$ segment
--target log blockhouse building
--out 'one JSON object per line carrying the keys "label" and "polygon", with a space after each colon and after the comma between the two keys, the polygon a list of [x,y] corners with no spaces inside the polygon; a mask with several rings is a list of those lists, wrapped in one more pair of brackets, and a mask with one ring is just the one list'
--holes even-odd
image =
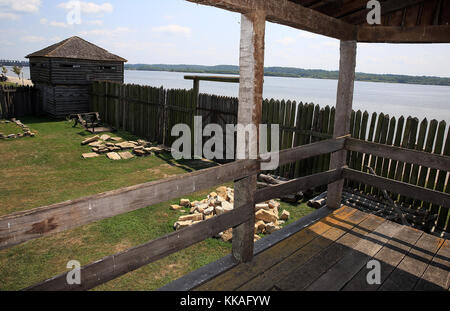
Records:
{"label": "log blockhouse building", "polygon": [[29,60],[30,64],[30,71],[31,79],[41,93],[42,99],[43,111],[53,117],[64,117],[69,114],[76,113],[88,112],[89,108],[89,87],[92,81],[112,81],[124,83],[124,64],[127,60],[111,53],[81,38],[74,36],[26,56]]}

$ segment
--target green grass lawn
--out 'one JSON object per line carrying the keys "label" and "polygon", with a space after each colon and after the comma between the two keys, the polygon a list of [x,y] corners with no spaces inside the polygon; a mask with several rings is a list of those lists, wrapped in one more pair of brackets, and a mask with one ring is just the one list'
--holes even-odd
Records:
{"label": "green grass lawn", "polygon": [[[92,135],[79,128],[72,128],[72,124],[66,121],[55,121],[37,118],[24,118],[20,120],[38,134],[32,137],[0,141],[0,216],[41,206],[159,179],[207,167],[213,165],[200,161],[174,161],[169,154],[127,160],[111,161],[104,156],[87,160],[81,159],[81,154],[90,150],[89,146],[81,146],[80,142],[86,137]],[[179,203],[177,199],[169,202],[161,203],[70,230],[27,242],[9,249],[0,251],[0,290],[17,290],[66,271],[66,265],[69,260],[78,260],[84,265],[174,231],[172,225],[182,213],[168,209],[169,205]],[[229,254],[232,244],[214,239],[209,239],[191,247],[134,271],[96,288],[100,290],[153,290],[202,266]],[[280,210],[287,209],[291,214],[291,222],[311,212],[305,205],[293,205],[282,203]],[[190,200],[201,200],[216,187],[187,196]],[[129,139],[138,139],[128,133],[119,131],[113,135]]]}
{"label": "green grass lawn", "polygon": [[[15,123],[9,122],[11,123],[0,123],[0,134],[2,134],[6,136],[10,134],[16,134],[23,133],[22,129],[18,127]],[[0,120],[0,121],[4,121],[5,120]]]}

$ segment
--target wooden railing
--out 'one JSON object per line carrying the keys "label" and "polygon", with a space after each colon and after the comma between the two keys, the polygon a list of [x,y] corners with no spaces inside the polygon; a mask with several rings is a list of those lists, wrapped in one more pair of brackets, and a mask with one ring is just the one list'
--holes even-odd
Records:
{"label": "wooden railing", "polygon": [[[254,216],[254,204],[297,191],[332,183],[345,178],[366,182],[365,183],[436,204],[448,209],[450,205],[450,195],[445,193],[424,188],[342,167],[329,171],[295,179],[283,184],[258,190],[254,193],[254,201],[247,204],[234,203],[236,207],[232,212],[226,213],[114,255],[109,256],[81,268],[81,285],[68,285],[64,273],[28,288],[28,290],[87,290],[204,240],[217,234],[225,229],[234,227],[246,222]],[[0,249],[4,249],[30,240],[121,214],[221,184],[257,174],[261,168],[258,160],[242,160],[224,165],[148,183],[116,190],[80,199],[74,200],[0,217]],[[381,156],[420,165],[422,160],[427,166],[443,170],[450,170],[450,157],[408,150],[402,148],[382,146],[345,137],[340,137],[281,151],[279,155],[280,164],[286,164],[323,154],[336,152],[344,149],[369,152]]]}

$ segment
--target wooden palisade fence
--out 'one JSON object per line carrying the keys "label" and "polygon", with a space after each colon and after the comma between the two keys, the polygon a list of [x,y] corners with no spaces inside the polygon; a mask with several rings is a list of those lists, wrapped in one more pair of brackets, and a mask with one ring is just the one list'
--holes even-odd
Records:
{"label": "wooden palisade fence", "polygon": [[39,90],[34,87],[26,86],[14,87],[16,86],[0,86],[0,119],[7,119],[33,115],[33,116],[38,115],[42,112]]}
{"label": "wooden palisade fence", "polygon": [[[237,124],[238,98],[203,94],[199,95],[197,108],[195,105],[193,90],[167,90],[147,86],[127,85],[109,82],[98,82],[93,84],[92,110],[100,112],[102,118],[108,123],[118,128],[122,128],[141,137],[170,146],[176,137],[172,137],[170,131],[173,125],[180,123],[188,124],[193,129],[194,116],[202,116],[203,127],[211,123],[220,124],[225,135],[225,124]],[[383,113],[369,113],[358,110],[351,113],[351,137],[367,141],[437,154],[450,155],[450,139],[446,122],[425,119],[420,122],[417,118],[391,117]],[[287,149],[329,139],[333,135],[335,107],[322,107],[309,103],[281,100],[265,99],[262,106],[262,124],[280,124],[280,150]],[[347,161],[350,168],[360,171],[366,171],[365,166],[373,167],[377,175],[434,190],[450,193],[447,178],[448,170],[438,170],[421,165],[417,165],[375,156],[361,152],[349,151]],[[321,155],[281,166],[274,173],[283,177],[297,178],[329,170],[330,154]],[[448,208],[444,208],[421,201],[393,194],[393,198],[405,205],[426,209],[439,214],[436,229],[450,231],[450,224],[447,224]],[[346,186],[376,195],[381,195],[379,189],[359,182],[347,181]]]}

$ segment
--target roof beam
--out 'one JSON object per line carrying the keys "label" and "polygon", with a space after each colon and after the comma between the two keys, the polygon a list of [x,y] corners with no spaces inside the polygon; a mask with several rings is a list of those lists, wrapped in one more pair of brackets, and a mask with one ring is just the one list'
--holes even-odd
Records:
{"label": "roof beam", "polygon": [[440,25],[438,26],[426,26],[404,27],[382,26],[358,26],[358,30],[357,41],[360,42],[387,43],[450,43],[450,25]]}
{"label": "roof beam", "polygon": [[191,2],[206,5],[217,7],[228,10],[245,14],[253,11],[260,10],[265,11],[266,15],[266,20],[272,22],[315,33],[342,40],[355,40],[356,36],[356,27],[345,22],[318,12],[314,10],[299,5],[287,0],[186,0]]}
{"label": "roof beam", "polygon": [[[392,1],[381,2],[381,15],[384,16],[391,13],[396,11],[401,10],[410,6],[423,2],[423,0],[390,0]],[[356,25],[361,24],[366,22],[367,15],[370,10],[365,7],[361,10],[346,16],[342,18],[345,22]]]}

